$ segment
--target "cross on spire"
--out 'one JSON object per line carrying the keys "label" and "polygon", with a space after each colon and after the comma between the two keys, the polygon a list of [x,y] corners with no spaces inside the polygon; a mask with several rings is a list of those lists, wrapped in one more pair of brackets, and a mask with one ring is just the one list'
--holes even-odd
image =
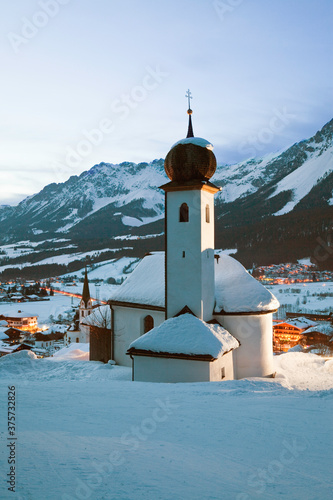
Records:
{"label": "cross on spire", "polygon": [[190,100],[193,98],[190,90],[188,89],[185,95],[185,96],[188,100],[188,109],[187,114],[188,112],[189,118],[188,129],[187,138],[192,137],[194,137],[193,129],[192,124],[192,120],[191,118],[192,112],[190,104]]}
{"label": "cross on spire", "polygon": [[191,91],[188,89],[186,94],[185,95],[185,96],[188,100],[188,108],[191,109],[191,105],[189,104],[191,104],[190,100],[193,99]]}

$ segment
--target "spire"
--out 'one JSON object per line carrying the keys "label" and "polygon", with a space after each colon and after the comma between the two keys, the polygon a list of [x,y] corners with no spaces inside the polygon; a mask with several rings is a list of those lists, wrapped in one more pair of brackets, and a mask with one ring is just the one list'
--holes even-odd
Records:
{"label": "spire", "polygon": [[87,306],[87,304],[90,298],[89,284],[88,279],[87,271],[87,267],[85,267],[85,275],[83,289],[82,296],[82,300],[84,301],[86,308]]}
{"label": "spire", "polygon": [[192,118],[191,120],[192,111],[190,105],[190,100],[193,98],[191,93],[189,89],[188,90],[185,96],[188,100],[188,110],[187,112],[189,116],[189,120],[188,129],[187,138],[194,137],[193,129],[192,124]]}

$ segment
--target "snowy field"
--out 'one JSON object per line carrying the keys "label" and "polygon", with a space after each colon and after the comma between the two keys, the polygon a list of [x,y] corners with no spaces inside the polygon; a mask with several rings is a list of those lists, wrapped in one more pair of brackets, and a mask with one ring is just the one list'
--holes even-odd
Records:
{"label": "snowy field", "polygon": [[[333,282],[311,282],[309,283],[305,283],[282,285],[265,285],[276,297],[282,306],[289,306],[290,312],[318,313],[322,313],[326,314],[333,310]],[[280,316],[285,318],[283,307],[280,311]]]}
{"label": "snowy field", "polygon": [[[55,293],[54,296],[49,297],[50,300],[19,303],[5,303],[7,302],[0,303],[0,315],[7,313],[15,313],[19,310],[34,315],[38,314],[38,324],[41,328],[45,324],[50,324],[49,318],[51,314],[56,319],[60,314],[65,317],[67,311],[70,311],[74,307],[78,307],[79,303],[79,299],[77,298]],[[81,294],[82,292],[82,285],[81,287]]]}
{"label": "snowy field", "polygon": [[[36,359],[27,351],[0,358],[0,389],[2,408],[7,406],[7,385],[16,386],[17,443],[16,494],[8,492],[4,478],[0,493],[1,498],[30,500],[59,499],[179,500],[221,500],[280,499],[324,500],[332,498],[332,426],[333,362],[311,354],[287,353],[275,358],[277,379],[258,379],[212,383],[170,384],[135,383],[130,381],[131,369],[84,361],[87,348],[81,343],[51,359]],[[3,478],[8,471],[7,414],[1,411],[1,426],[3,441],[1,460]]]}

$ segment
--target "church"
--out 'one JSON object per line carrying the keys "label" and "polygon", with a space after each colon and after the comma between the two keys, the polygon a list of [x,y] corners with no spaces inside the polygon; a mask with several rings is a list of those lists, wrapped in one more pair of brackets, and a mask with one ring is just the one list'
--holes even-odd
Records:
{"label": "church", "polygon": [[89,325],[85,324],[85,320],[92,313],[94,308],[92,300],[90,294],[88,278],[87,272],[87,268],[85,268],[85,272],[83,288],[82,295],[79,306],[78,314],[79,314],[78,320],[68,329],[64,337],[66,345],[74,342],[77,343],[88,343],[90,340],[90,330]]}
{"label": "church", "polygon": [[272,338],[272,318],[279,306],[277,299],[260,283],[252,277],[238,261],[223,252],[214,249],[215,232],[214,217],[214,195],[221,189],[210,181],[216,169],[216,159],[209,141],[193,136],[192,113],[189,100],[187,137],[174,144],[165,159],[165,171],[171,181],[161,187],[165,193],[165,252],[154,252],[145,256],[128,278],[110,297],[112,331],[111,346],[111,358],[119,365],[132,366],[132,379],[136,381],[167,382],[188,382],[239,379],[247,377],[274,377]]}

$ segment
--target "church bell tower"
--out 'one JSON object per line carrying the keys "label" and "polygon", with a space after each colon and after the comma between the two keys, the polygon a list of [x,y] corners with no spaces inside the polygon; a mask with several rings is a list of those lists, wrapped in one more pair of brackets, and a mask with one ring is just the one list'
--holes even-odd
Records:
{"label": "church bell tower", "polygon": [[85,273],[83,289],[82,296],[79,307],[79,320],[80,324],[81,324],[85,317],[86,317],[91,314],[92,310],[92,301],[90,295],[88,277],[87,272],[87,268],[85,268]]}
{"label": "church bell tower", "polygon": [[194,137],[192,123],[192,111],[190,107],[191,94],[189,90],[186,95],[189,103],[188,109],[189,121],[187,137],[174,145],[169,152],[165,159],[165,170],[169,178],[170,182],[161,187],[165,192],[165,222],[166,256],[165,276],[166,286],[166,319],[173,317],[187,306],[197,317],[206,321],[212,319],[215,297],[214,274],[214,241],[215,237],[214,218],[214,194],[221,189],[209,181],[216,169],[216,159],[212,150],[213,146],[205,139]]}

